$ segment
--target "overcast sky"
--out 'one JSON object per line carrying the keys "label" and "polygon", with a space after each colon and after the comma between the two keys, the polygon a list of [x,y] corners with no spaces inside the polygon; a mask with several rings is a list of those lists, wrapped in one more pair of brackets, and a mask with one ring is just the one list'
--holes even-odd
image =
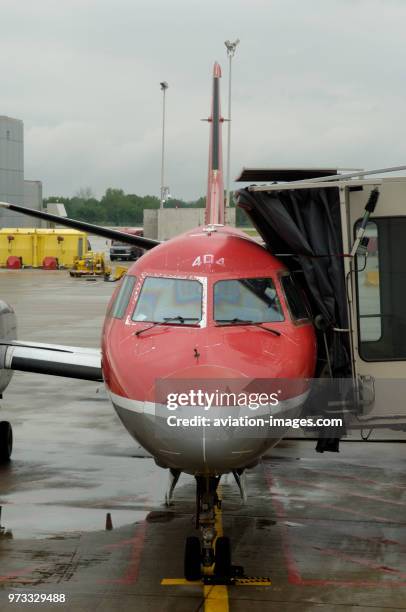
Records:
{"label": "overcast sky", "polygon": [[406,163],[406,0],[34,0],[0,0],[0,69],[1,81],[0,114],[20,118],[25,123],[25,177],[42,180],[45,194],[73,196],[80,188],[89,186],[98,197],[109,187],[119,187],[130,193],[159,195],[160,175],[162,97],[159,82],[167,80],[167,180],[173,196],[191,200],[205,193],[208,149],[208,125],[199,120],[209,115],[212,65],[217,59],[223,67],[222,92],[223,115],[227,109],[228,73],[225,40],[241,39],[233,64],[232,177],[244,166],[302,166],[379,167]]}

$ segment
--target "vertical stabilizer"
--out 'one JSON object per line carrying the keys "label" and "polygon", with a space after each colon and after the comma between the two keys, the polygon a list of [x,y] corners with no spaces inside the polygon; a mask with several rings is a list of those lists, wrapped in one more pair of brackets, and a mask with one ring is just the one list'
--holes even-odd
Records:
{"label": "vertical stabilizer", "polygon": [[224,120],[221,115],[220,98],[220,87],[221,69],[220,65],[216,62],[213,69],[213,81],[212,104],[211,115],[208,120],[210,124],[210,144],[209,153],[208,186],[205,219],[206,224],[224,224],[224,190],[222,160],[222,139],[221,132],[222,124]]}

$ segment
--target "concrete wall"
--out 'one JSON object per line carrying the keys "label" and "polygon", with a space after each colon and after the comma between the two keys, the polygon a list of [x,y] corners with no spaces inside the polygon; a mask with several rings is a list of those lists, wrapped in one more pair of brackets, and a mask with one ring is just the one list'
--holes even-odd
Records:
{"label": "concrete wall", "polygon": [[[144,230],[144,236],[155,239],[162,240],[166,240],[193,228],[204,225],[204,219],[205,209],[201,208],[183,208],[173,209],[145,209],[143,222]],[[226,221],[228,225],[235,226],[235,208],[228,208],[226,216]]]}
{"label": "concrete wall", "polygon": [[24,180],[24,206],[38,210],[42,210],[42,199],[43,201],[42,192],[42,182],[33,180]]}
{"label": "concrete wall", "polygon": [[[46,212],[50,214],[55,215],[62,217],[67,217],[66,209],[64,204],[59,202],[48,202],[46,206]],[[64,226],[57,223],[46,221],[44,223],[44,227],[51,228],[63,228]]]}
{"label": "concrete wall", "polygon": [[158,216],[157,223],[158,221],[158,240],[166,240],[193,228],[204,224],[204,209],[200,208],[186,209],[182,208],[174,209],[164,209],[166,208],[157,210]]}
{"label": "concrete wall", "polygon": [[[42,182],[33,180],[24,180],[24,206],[38,210],[42,210],[43,206],[42,205],[43,198],[42,193]],[[29,227],[46,227],[45,222],[38,219],[31,218],[32,223]]]}
{"label": "concrete wall", "polygon": [[[24,153],[23,130],[23,121],[4,116],[0,116],[0,200],[22,205],[24,202]],[[31,227],[34,225],[33,220],[14,212],[3,210],[0,214],[0,226],[5,227]]]}
{"label": "concrete wall", "polygon": [[144,209],[143,214],[143,229],[145,237],[151,238],[156,240],[158,235],[158,214],[157,216],[158,211],[155,209]]}

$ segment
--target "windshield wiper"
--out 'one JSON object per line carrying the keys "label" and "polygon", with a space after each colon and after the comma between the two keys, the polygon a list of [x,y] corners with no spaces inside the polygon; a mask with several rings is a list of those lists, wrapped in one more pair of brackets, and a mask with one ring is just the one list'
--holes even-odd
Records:
{"label": "windshield wiper", "polygon": [[259,322],[255,322],[251,320],[246,320],[240,319],[236,317],[232,319],[220,319],[216,321],[221,324],[215,326],[232,325],[253,325],[261,329],[272,333],[277,336],[281,336],[281,333],[273,328],[263,327],[263,323]]}
{"label": "windshield wiper", "polygon": [[158,325],[165,325],[165,324],[177,321],[184,325],[185,321],[195,321],[199,322],[197,317],[183,317],[179,315],[172,317],[164,317],[164,321],[156,321],[151,324],[151,325],[147,327],[137,331],[134,335],[138,336],[142,333],[149,330]]}
{"label": "windshield wiper", "polygon": [[216,322],[228,324],[251,324],[254,322],[251,320],[246,320],[235,317],[237,318],[229,319],[216,319]]}
{"label": "windshield wiper", "polygon": [[183,324],[186,321],[198,321],[198,318],[196,317],[185,317],[178,315],[179,316],[169,317],[164,317],[164,322],[178,321]]}

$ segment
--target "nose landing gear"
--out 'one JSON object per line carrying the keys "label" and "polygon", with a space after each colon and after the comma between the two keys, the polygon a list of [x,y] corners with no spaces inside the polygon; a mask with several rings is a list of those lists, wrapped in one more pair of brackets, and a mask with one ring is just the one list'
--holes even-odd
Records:
{"label": "nose landing gear", "polygon": [[9,422],[5,421],[0,421],[0,463],[5,463],[9,461],[12,453],[13,441],[12,427]]}
{"label": "nose landing gear", "polygon": [[233,584],[236,578],[243,576],[243,568],[239,566],[233,566],[231,560],[231,544],[228,537],[218,536],[219,528],[219,512],[221,508],[221,501],[217,492],[220,477],[204,476],[196,476],[196,528],[201,530],[201,541],[195,536],[186,538],[184,561],[184,576],[187,581],[196,581],[202,579],[205,584]]}

